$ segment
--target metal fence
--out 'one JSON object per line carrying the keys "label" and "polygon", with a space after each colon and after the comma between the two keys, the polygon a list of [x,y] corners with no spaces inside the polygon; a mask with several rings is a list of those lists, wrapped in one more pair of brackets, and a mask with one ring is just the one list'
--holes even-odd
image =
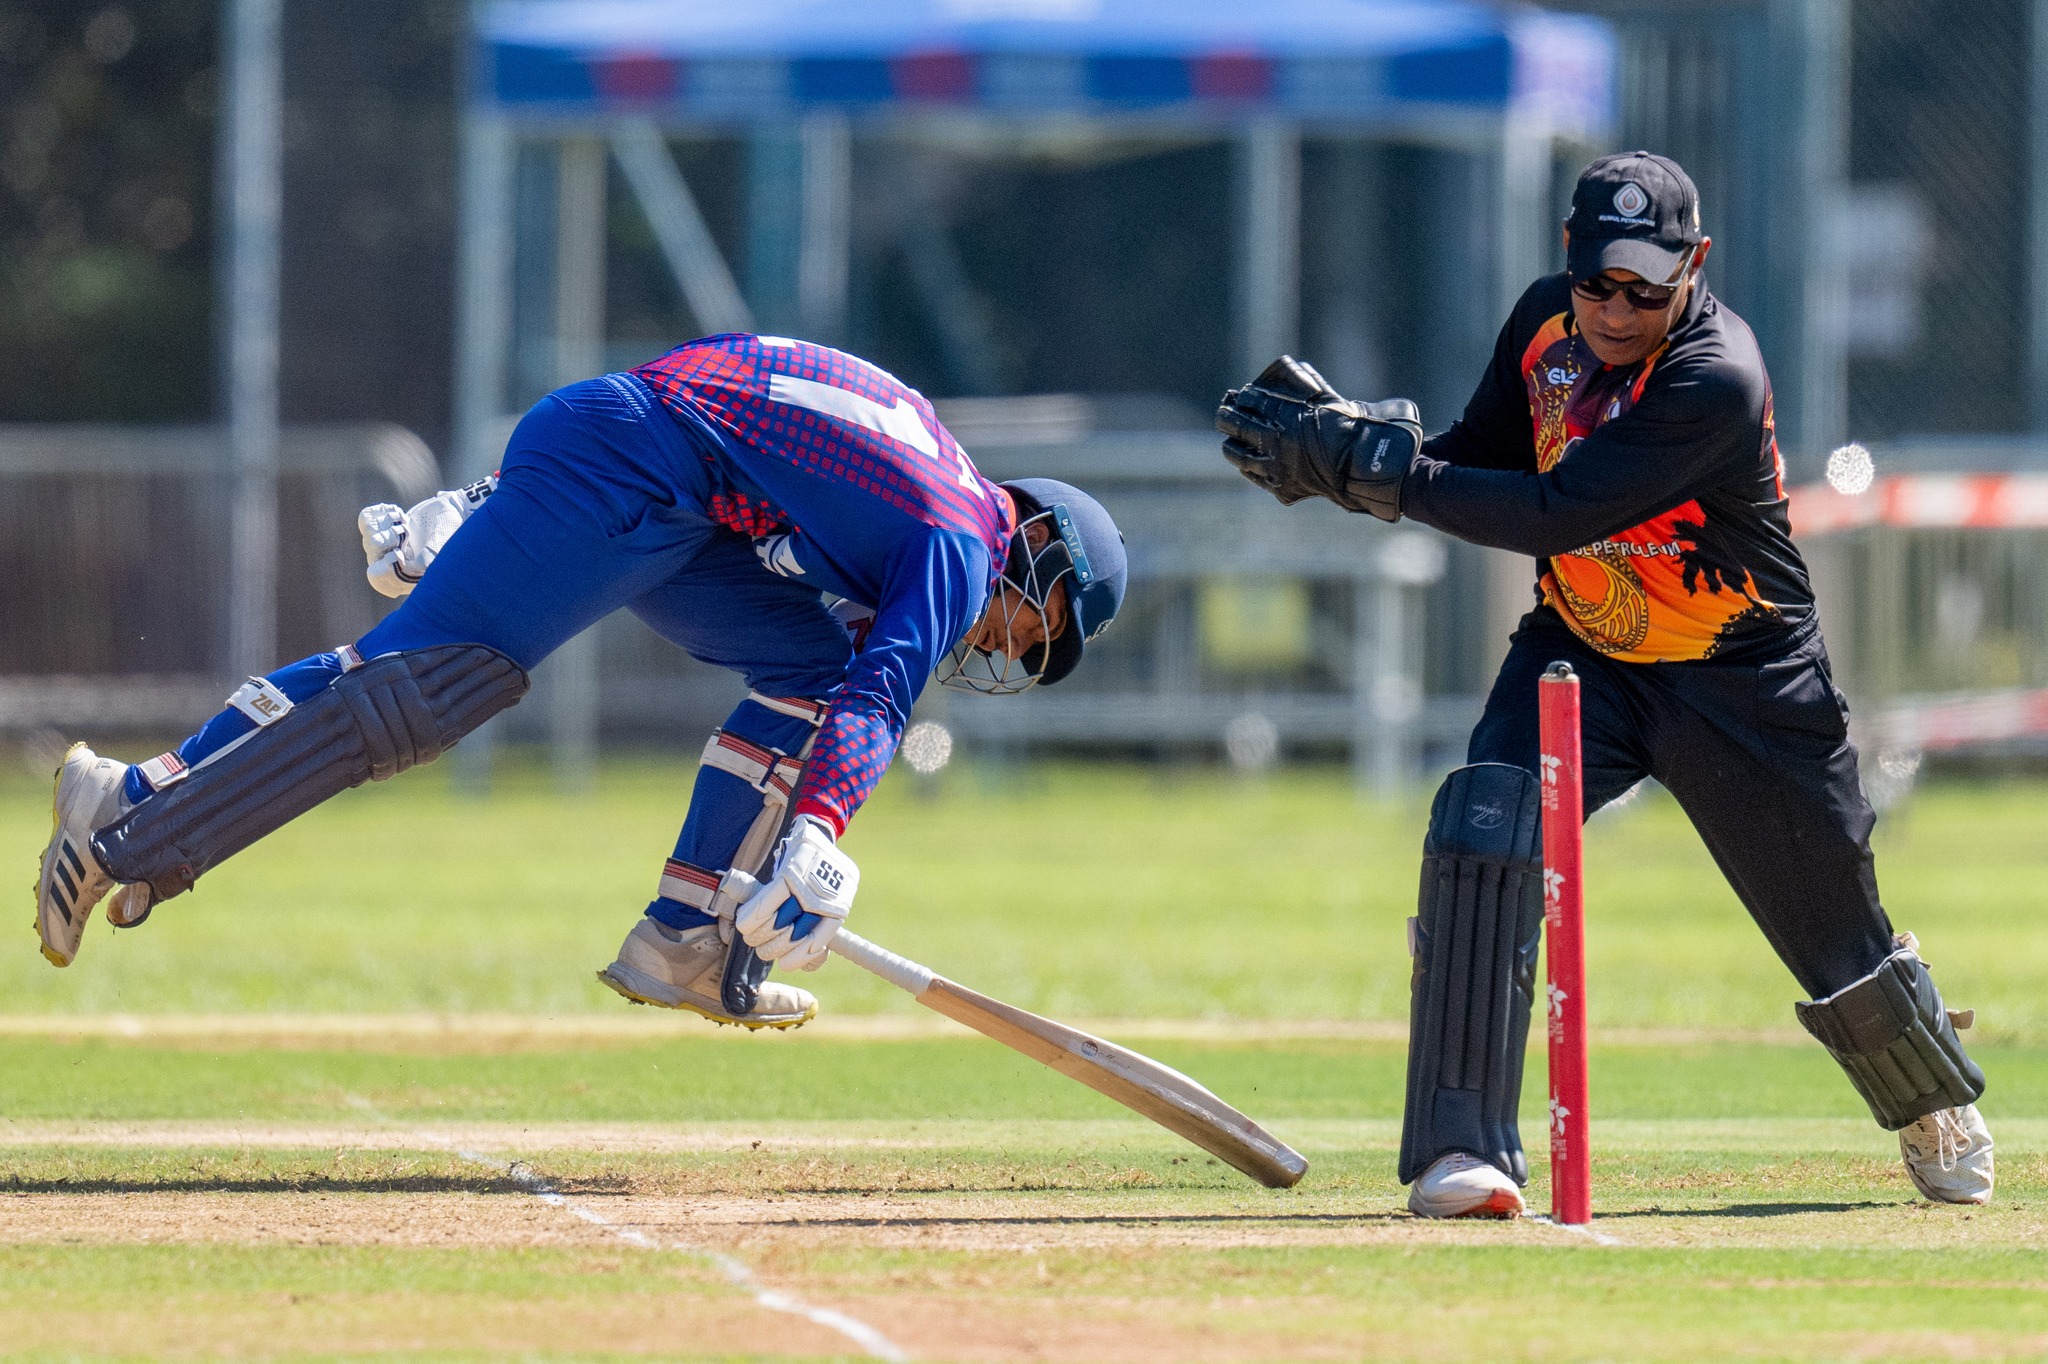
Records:
{"label": "metal fence", "polygon": [[1848,434],[1864,439],[1930,432],[2019,431],[2028,427],[2029,70],[2033,5],[2026,0],[1858,0],[1851,6],[1847,189],[1835,235],[1850,276],[1844,330],[1849,359]]}
{"label": "metal fence", "polygon": [[[183,726],[218,706],[222,692],[225,624],[224,457],[218,427],[142,428],[70,425],[0,427],[0,648],[0,728],[70,727],[154,731]],[[287,427],[282,442],[278,639],[285,659],[358,637],[388,604],[365,587],[354,516],[366,502],[423,498],[439,485],[437,462],[420,439],[396,425],[356,423]]]}

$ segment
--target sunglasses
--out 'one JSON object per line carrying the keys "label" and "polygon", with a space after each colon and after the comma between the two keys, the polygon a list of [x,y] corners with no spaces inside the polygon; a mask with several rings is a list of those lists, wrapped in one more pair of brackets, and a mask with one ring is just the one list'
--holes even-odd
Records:
{"label": "sunglasses", "polygon": [[1622,282],[1600,275],[1589,278],[1572,278],[1572,290],[1589,301],[1603,304],[1619,292],[1631,308],[1640,311],[1660,311],[1667,308],[1691,271],[1691,261],[1676,283],[1671,285],[1654,285],[1639,281]]}

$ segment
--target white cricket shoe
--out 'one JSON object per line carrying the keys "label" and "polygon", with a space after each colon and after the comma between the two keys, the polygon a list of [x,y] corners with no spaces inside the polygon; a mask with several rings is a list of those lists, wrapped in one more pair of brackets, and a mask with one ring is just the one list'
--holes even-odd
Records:
{"label": "white cricket shoe", "polygon": [[633,1002],[692,1011],[721,1024],[731,1023],[753,1030],[764,1028],[787,1029],[802,1025],[817,1015],[816,997],[804,989],[771,980],[760,985],[753,1010],[740,1016],[728,1011],[722,999],[722,982],[728,947],[716,922],[680,931],[643,916],[628,934],[614,963],[596,974],[601,982]]}
{"label": "white cricket shoe", "polygon": [[53,800],[53,834],[42,857],[37,885],[37,925],[44,955],[55,967],[67,967],[77,955],[85,926],[95,906],[116,884],[101,867],[90,846],[91,833],[118,818],[128,807],[123,788],[129,765],[96,755],[85,743],[72,744],[57,772]]}
{"label": "white cricket shoe", "polygon": [[1973,1103],[1959,1107],[1940,1110],[1914,1122],[1899,1132],[1900,1150],[1907,1173],[1920,1193],[1931,1201],[1959,1204],[1987,1204],[1994,1190],[1994,1156],[1992,1139],[1986,1124]]}
{"label": "white cricket shoe", "polygon": [[1409,1198],[1409,1210],[1417,1216],[1429,1218],[1517,1218],[1526,1209],[1520,1189],[1511,1178],[1489,1162],[1465,1152],[1452,1152],[1436,1160],[1413,1182]]}

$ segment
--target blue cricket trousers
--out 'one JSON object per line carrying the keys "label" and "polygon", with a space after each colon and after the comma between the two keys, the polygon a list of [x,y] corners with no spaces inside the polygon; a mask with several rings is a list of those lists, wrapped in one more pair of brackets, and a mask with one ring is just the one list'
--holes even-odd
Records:
{"label": "blue cricket trousers", "polygon": [[[852,652],[847,633],[826,609],[817,590],[773,574],[761,564],[747,538],[709,519],[710,470],[688,437],[636,377],[609,375],[565,388],[541,400],[519,423],[506,450],[498,489],[452,537],[403,604],[355,643],[362,658],[456,643],[487,644],[529,670],[568,640],[621,606],[699,660],[738,672],[755,693],[816,701],[827,699],[842,681]],[[730,773],[703,767],[673,856],[696,866],[723,872],[762,805],[761,794]],[[795,754],[811,735],[810,723],[747,700],[737,706],[723,728],[764,748]],[[280,668],[268,679],[296,703],[315,695],[342,673],[339,655],[325,652]],[[180,758],[193,767],[254,727],[248,717],[229,707],[178,748]],[[709,921],[706,916],[674,901],[656,899],[648,912],[677,928]],[[130,770],[129,795],[140,800],[151,793],[137,770]]]}

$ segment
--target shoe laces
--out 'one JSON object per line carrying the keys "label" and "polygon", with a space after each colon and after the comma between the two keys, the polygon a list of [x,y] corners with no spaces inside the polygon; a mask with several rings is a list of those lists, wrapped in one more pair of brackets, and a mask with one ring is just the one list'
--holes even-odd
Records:
{"label": "shoe laces", "polygon": [[1936,1138],[1937,1158],[1940,1170],[1945,1173],[1953,1170],[1974,1145],[1974,1140],[1959,1115],[1960,1109],[1941,1109],[1931,1116]]}

